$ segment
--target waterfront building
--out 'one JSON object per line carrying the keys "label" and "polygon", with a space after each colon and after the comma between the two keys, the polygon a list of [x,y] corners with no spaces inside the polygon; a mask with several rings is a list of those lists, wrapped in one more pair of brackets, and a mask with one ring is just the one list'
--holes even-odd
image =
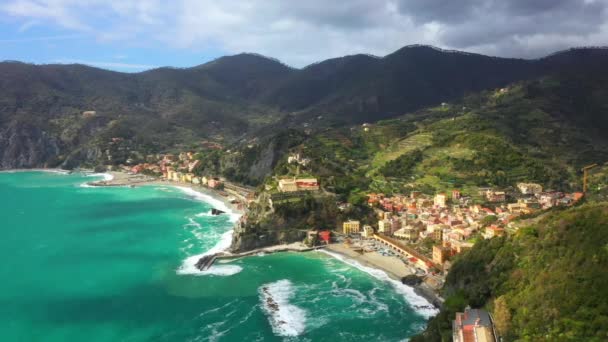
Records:
{"label": "waterfront building", "polygon": [[207,183],[207,186],[214,189],[219,189],[223,187],[223,183],[220,179],[216,178],[210,178]]}
{"label": "waterfront building", "polygon": [[433,245],[432,259],[435,264],[439,265],[443,265],[443,263],[447,260],[451,253],[451,249],[449,247],[445,247],[441,245],[435,245],[434,247]]}
{"label": "waterfront building", "polygon": [[378,221],[378,232],[381,233],[388,235],[392,234],[391,233],[391,225],[389,220],[387,219],[383,219]]}
{"label": "waterfront building", "polygon": [[373,228],[369,225],[364,225],[363,228],[362,237],[367,238],[372,238],[374,234],[374,232]]}
{"label": "waterfront building", "polygon": [[343,223],[343,233],[346,234],[352,234],[359,233],[360,231],[360,222],[356,220],[350,220]]}

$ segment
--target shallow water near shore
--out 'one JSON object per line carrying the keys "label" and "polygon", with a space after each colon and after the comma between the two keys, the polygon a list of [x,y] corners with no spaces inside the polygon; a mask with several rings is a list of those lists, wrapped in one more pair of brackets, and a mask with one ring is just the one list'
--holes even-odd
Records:
{"label": "shallow water near shore", "polygon": [[198,255],[226,248],[235,215],[209,216],[211,208],[220,204],[205,197],[172,187],[151,186],[131,188],[81,187],[93,178],[85,175],[37,172],[0,173],[0,208],[2,236],[0,240],[0,340],[5,341],[400,341],[423,329],[429,313],[411,308],[421,300],[396,285],[322,253],[280,253],[217,263],[207,272],[198,272],[192,267]]}

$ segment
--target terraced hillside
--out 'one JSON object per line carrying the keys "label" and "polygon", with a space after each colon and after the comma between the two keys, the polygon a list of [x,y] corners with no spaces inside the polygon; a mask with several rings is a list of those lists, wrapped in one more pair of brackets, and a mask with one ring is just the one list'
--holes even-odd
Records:
{"label": "terraced hillside", "polygon": [[601,77],[587,79],[571,74],[563,74],[520,83],[466,97],[460,101],[419,111],[396,119],[346,128],[329,130],[313,135],[299,149],[314,160],[311,172],[323,178],[328,186],[346,197],[370,190],[389,193],[414,189],[430,192],[459,188],[473,195],[480,186],[509,187],[520,181],[539,182],[547,188],[569,190],[581,188],[579,170],[584,164],[608,162],[608,137],[602,132],[607,126],[608,104],[603,97],[608,85],[608,79]]}

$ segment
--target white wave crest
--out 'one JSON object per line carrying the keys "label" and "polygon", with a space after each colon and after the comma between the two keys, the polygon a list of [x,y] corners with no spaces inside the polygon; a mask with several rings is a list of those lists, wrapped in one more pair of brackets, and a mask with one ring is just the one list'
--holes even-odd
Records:
{"label": "white wave crest", "polygon": [[414,307],[416,312],[427,318],[437,315],[439,311],[429,302],[423,297],[414,292],[413,288],[389,277],[388,274],[381,270],[365,266],[354,260],[345,257],[341,255],[324,250],[319,250],[319,251],[369,274],[377,279],[390,283],[395,289],[399,293],[405,298],[408,303]]}
{"label": "white wave crest", "polygon": [[63,175],[67,175],[71,174],[69,170],[57,169],[49,169],[35,168],[33,169],[17,169],[5,170],[1,170],[0,173],[10,173],[31,172],[42,172],[58,174]]}
{"label": "white wave crest", "polygon": [[[182,275],[207,275],[228,276],[236,274],[242,271],[242,267],[235,265],[214,265],[207,270],[202,271],[196,268],[196,263],[204,256],[210,255],[226,251],[230,246],[232,241],[233,231],[232,229],[221,235],[220,239],[214,247],[204,253],[191,256],[186,258],[176,272]],[[209,195],[198,192],[190,188],[186,187],[174,186],[179,190],[188,195],[198,200],[210,204],[215,208],[223,211],[228,214],[232,223],[238,221],[240,214],[232,210],[224,202]],[[190,226],[195,226],[200,229],[200,225],[191,218],[188,218]],[[207,216],[211,216],[211,212],[207,213],[201,213],[194,215],[198,217]],[[196,236],[200,238],[200,234],[195,233]]]}
{"label": "white wave crest", "polygon": [[202,212],[195,215],[197,217],[211,217],[215,215],[212,215],[211,211],[207,211],[209,212]]}
{"label": "white wave crest", "polygon": [[224,233],[216,245],[204,253],[191,256],[185,259],[177,270],[177,274],[184,275],[208,275],[229,276],[238,273],[242,270],[242,267],[235,265],[215,265],[204,271],[199,270],[196,266],[196,263],[204,256],[210,255],[225,251],[230,247],[232,239],[233,229]]}
{"label": "white wave crest", "polygon": [[186,187],[177,186],[175,187],[190,196],[198,200],[211,204],[215,208],[220,210],[228,214],[232,223],[236,222],[240,218],[240,214],[234,211],[230,208],[222,201],[211,196],[194,190]]}
{"label": "white wave crest", "polygon": [[296,336],[302,334],[306,327],[306,311],[294,305],[289,302],[294,293],[294,288],[292,283],[286,279],[264,285],[259,288],[260,299],[262,303],[262,308],[267,315],[273,331],[276,335],[283,336]]}
{"label": "white wave crest", "polygon": [[212,265],[209,269],[202,271],[195,267],[191,267],[183,268],[178,269],[177,273],[181,275],[189,275],[202,276],[206,275],[225,276],[231,276],[241,272],[243,268],[237,265]]}
{"label": "white wave crest", "polygon": [[106,181],[110,181],[114,179],[114,176],[110,175],[112,174],[104,173],[90,173],[92,174],[87,174],[86,177],[102,177],[102,180]]}

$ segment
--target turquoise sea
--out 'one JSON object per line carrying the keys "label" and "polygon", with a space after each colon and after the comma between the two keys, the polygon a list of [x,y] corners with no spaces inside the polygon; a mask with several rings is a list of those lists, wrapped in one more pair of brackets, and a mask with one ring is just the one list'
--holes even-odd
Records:
{"label": "turquoise sea", "polygon": [[[210,208],[222,206],[210,198],[173,187],[101,188],[84,187],[84,183],[104,175],[66,174],[47,172],[0,173],[0,223],[0,341],[350,341],[400,341],[423,329],[427,318],[433,311],[416,311],[412,306],[428,304],[410,289],[388,280],[383,273],[351,265],[319,252],[261,255],[218,264],[203,274],[192,267],[197,255],[227,247],[235,215],[210,216]],[[268,306],[269,299],[278,305],[274,309]]]}

